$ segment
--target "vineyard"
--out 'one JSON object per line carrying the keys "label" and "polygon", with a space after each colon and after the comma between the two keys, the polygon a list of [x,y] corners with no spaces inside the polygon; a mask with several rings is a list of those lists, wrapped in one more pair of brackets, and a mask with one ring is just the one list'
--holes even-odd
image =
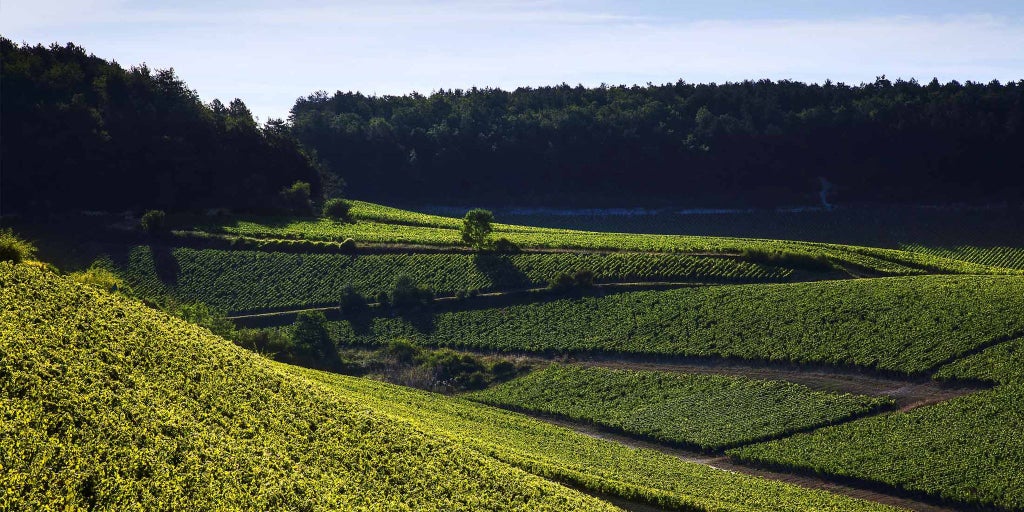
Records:
{"label": "vineyard", "polygon": [[[494,238],[505,238],[521,247],[536,249],[565,249],[644,252],[671,252],[740,255],[750,251],[823,257],[841,266],[881,275],[914,275],[928,273],[1003,274],[1019,271],[920,253],[890,249],[879,249],[844,245],[759,239],[593,232],[528,227],[497,224],[493,233]],[[458,219],[421,214],[357,201],[353,207],[353,215],[359,220],[354,223],[344,223],[326,219],[239,219],[225,223],[198,223],[179,233],[208,233],[255,238],[304,240],[339,242],[349,237],[360,243],[429,245],[450,247],[462,245]]]}
{"label": "vineyard", "polygon": [[1015,382],[1024,383],[1024,338],[998,343],[980,352],[956,361],[942,368],[935,374],[938,379],[973,379],[1006,384]]}
{"label": "vineyard", "polygon": [[1024,248],[1003,246],[997,247],[964,246],[948,247],[936,247],[907,244],[900,247],[905,250],[945,258],[965,261],[983,265],[1015,269],[1024,269]]}
{"label": "vineyard", "polygon": [[1024,331],[1024,278],[987,276],[922,276],[917,277],[782,284],[737,285],[640,292],[484,309],[440,313],[430,318],[429,329],[400,317],[375,319],[369,332],[355,331],[346,320],[333,325],[336,338],[345,342],[372,343],[397,337],[410,337],[435,346],[515,352],[589,352],[725,357],[755,360],[864,366],[903,374],[923,374],[990,341],[1018,336]]}
{"label": "vineyard", "polygon": [[380,414],[405,420],[416,426],[433,430],[479,452],[535,474],[596,492],[625,497],[669,510],[732,511],[772,510],[781,512],[820,510],[851,511],[896,509],[838,495],[707,467],[649,450],[629,448],[623,445],[586,436],[511,412],[460,399],[447,398],[417,390],[361,379],[297,368],[288,368],[293,372],[318,382],[349,397],[358,398],[363,407]]}
{"label": "vineyard", "polygon": [[22,265],[0,264],[0,362],[3,421],[0,425],[0,504],[2,509],[122,509],[145,508],[176,510],[248,509],[443,510],[612,510],[612,506],[544,479],[568,482],[587,490],[676,509],[726,511],[771,508],[778,510],[888,510],[883,506],[767,480],[716,470],[663,455],[594,439],[518,415],[459,400],[376,382],[280,365],[240,349],[206,331],[147,308],[140,303],[81,286],[47,272]]}
{"label": "vineyard", "polygon": [[728,453],[744,461],[842,477],[889,486],[896,489],[987,510],[1021,510],[1024,506],[1024,438],[1020,434],[1024,426],[1024,388],[1019,384],[1011,384],[904,413],[893,413],[864,419],[781,440],[734,449]]}
{"label": "vineyard", "polygon": [[269,309],[337,304],[343,290],[349,285],[368,298],[390,290],[398,276],[404,275],[442,295],[453,295],[461,291],[495,291],[543,287],[560,275],[586,271],[593,271],[596,282],[665,281],[715,282],[768,282],[785,280],[793,270],[728,258],[702,257],[677,254],[574,254],[570,253],[506,255],[453,253],[443,254],[374,254],[354,256],[341,254],[293,254],[284,252],[204,250],[177,248],[170,251],[170,263],[162,260],[160,265],[171,268],[172,276],[161,279],[168,272],[159,267],[151,247],[140,246],[132,249],[125,275],[133,287],[150,295],[169,293],[182,302],[201,301],[220,309],[235,312]]}
{"label": "vineyard", "polygon": [[240,509],[449,510],[523,510],[612,510],[603,503],[501,463],[455,440],[376,414],[367,414],[361,396],[319,392],[306,381],[201,329],[151,310],[139,303],[80,286],[42,271],[0,262],[0,397],[0,408],[0,510],[129,509],[196,510]]}
{"label": "vineyard", "polygon": [[552,414],[589,422],[635,435],[703,450],[715,450],[775,437],[851,418],[881,407],[893,405],[891,399],[813,391],[797,384],[712,375],[694,375],[565,366],[555,364],[495,387],[468,395],[470,399],[493,405],[543,414]]}

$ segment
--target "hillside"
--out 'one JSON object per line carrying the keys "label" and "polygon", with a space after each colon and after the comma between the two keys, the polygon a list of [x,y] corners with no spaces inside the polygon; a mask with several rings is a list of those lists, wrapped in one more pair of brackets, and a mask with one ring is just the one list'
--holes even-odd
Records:
{"label": "hillside", "polygon": [[324,393],[311,384],[201,329],[124,299],[93,290],[29,267],[0,264],[0,379],[3,413],[0,425],[0,486],[4,509],[38,510],[79,509],[262,509],[514,510],[523,508],[596,510],[609,507],[595,500],[510,467],[458,444],[367,409],[343,393]]}
{"label": "hillside", "polygon": [[[568,481],[583,488],[675,508],[706,510],[749,510],[784,501],[784,510],[884,510],[868,503],[712,469],[586,437],[513,414],[434,395],[405,391],[388,385],[288,368],[243,351],[206,331],[123,298],[97,291],[27,265],[0,264],[0,338],[3,409],[0,443],[4,471],[0,475],[5,507],[26,510],[156,508],[174,510],[245,508],[436,510],[611,510],[612,506],[534,475]],[[509,425],[516,423],[519,441],[508,439]]]}

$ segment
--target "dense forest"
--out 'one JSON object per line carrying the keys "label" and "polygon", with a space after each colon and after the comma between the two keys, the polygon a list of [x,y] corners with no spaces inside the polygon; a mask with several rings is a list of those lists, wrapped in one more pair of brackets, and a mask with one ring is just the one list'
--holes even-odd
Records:
{"label": "dense forest", "polygon": [[317,165],[307,156],[281,120],[258,126],[244,103],[237,99],[226,105],[216,100],[207,106],[172,70],[152,70],[143,65],[128,69],[86,53],[84,49],[73,44],[45,46],[19,45],[0,37],[0,60],[2,64],[2,114],[0,212],[87,210],[117,211],[127,209],[194,210],[225,207],[245,211],[265,211],[276,207],[280,190],[300,180],[311,184],[312,194],[320,194],[321,180]]}
{"label": "dense forest", "polygon": [[298,100],[291,112],[293,134],[347,181],[351,195],[371,200],[409,203],[574,206],[684,205],[689,206],[798,206],[827,202],[844,203],[971,204],[1024,201],[1024,83],[922,83],[882,78],[857,86],[827,82],[821,85],[768,80],[721,84],[677,84],[586,88],[565,85],[542,88],[442,90],[429,95],[383,96],[320,92]]}

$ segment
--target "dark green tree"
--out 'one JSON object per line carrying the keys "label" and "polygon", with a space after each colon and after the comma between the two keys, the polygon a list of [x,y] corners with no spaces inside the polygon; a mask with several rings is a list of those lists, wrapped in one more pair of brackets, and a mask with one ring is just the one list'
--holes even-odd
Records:
{"label": "dark green tree", "polygon": [[473,209],[465,214],[461,231],[461,235],[463,242],[478,249],[484,248],[487,244],[489,236],[493,229],[492,225],[494,218],[492,211],[481,209]]}

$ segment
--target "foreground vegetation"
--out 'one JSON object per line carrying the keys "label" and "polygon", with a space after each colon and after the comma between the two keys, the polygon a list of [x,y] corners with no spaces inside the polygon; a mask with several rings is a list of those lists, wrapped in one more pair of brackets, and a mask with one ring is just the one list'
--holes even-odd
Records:
{"label": "foreground vegetation", "polygon": [[912,277],[783,284],[761,284],[692,288],[655,292],[637,292],[486,309],[445,312],[423,317],[376,318],[369,322],[340,321],[332,325],[334,339],[349,343],[372,343],[403,336],[434,346],[516,352],[588,352],[730,357],[754,360],[853,365],[906,374],[923,374],[984,344],[1024,333],[1024,278],[993,276],[921,276]]}
{"label": "foreground vegetation", "polygon": [[436,510],[611,510],[608,505],[532,475],[570,482],[587,489],[684,510],[745,510],[770,507],[782,510],[885,510],[882,506],[775,482],[720,471],[657,454],[593,439],[517,415],[460,400],[375,382],[279,365],[244,351],[198,327],[176,320],[137,303],[24,265],[0,264],[0,364],[3,413],[0,417],[0,503],[5,509],[126,508],[196,509],[257,508]]}
{"label": "foreground vegetation", "polygon": [[1024,439],[1019,435],[1024,426],[1024,386],[1014,383],[904,413],[894,413],[873,417],[780,440],[736,449],[729,453],[744,461],[847,478],[988,510],[1020,510],[1024,505]]}
{"label": "foreground vegetation", "polygon": [[453,510],[506,509],[610,509],[600,502],[502,464],[457,442],[378,413],[371,413],[351,395],[322,392],[294,375],[201,329],[149,309],[140,304],[27,267],[0,263],[0,465],[0,508],[28,510],[89,509],[334,509]]}
{"label": "foreground vegetation", "polygon": [[368,409],[397,418],[456,440],[482,453],[550,479],[569,483],[593,491],[652,504],[672,510],[726,511],[776,510],[781,511],[829,510],[833,511],[892,510],[885,506],[712,468],[648,450],[630,448],[623,445],[586,436],[514,413],[467,401],[366,380],[292,367],[288,369],[356,399]]}
{"label": "foreground vegetation", "polygon": [[506,383],[466,396],[475,401],[532,412],[557,415],[589,422],[660,441],[705,450],[714,450],[779,436],[847,419],[893,403],[891,399],[813,391],[800,385],[777,381],[765,381],[713,375],[696,375],[565,366],[556,364]]}

